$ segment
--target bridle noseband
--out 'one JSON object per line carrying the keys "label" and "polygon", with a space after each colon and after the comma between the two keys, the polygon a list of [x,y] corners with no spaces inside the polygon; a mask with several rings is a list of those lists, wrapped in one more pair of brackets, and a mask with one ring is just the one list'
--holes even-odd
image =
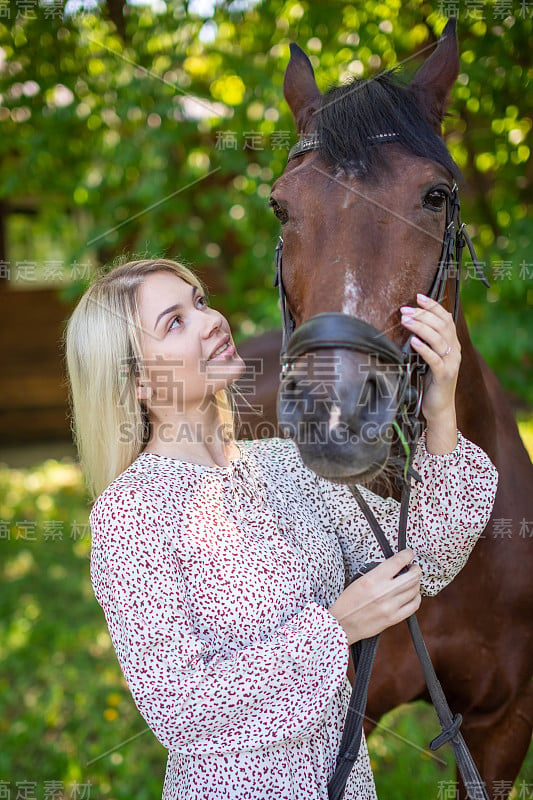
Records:
{"label": "bridle noseband", "polygon": [[[281,380],[289,374],[297,358],[313,349],[333,349],[340,348],[372,354],[386,363],[394,364],[403,371],[397,396],[399,412],[406,400],[412,412],[418,417],[422,400],[422,388],[410,390],[415,375],[422,376],[427,370],[427,365],[411,347],[409,337],[404,345],[400,348],[374,327],[356,317],[338,312],[320,313],[308,319],[297,329],[288,305],[282,275],[283,239],[280,235],[275,248],[275,261],[276,271],[274,286],[278,286],[282,319]],[[446,194],[446,222],[441,253],[434,278],[427,295],[438,302],[442,301],[448,280],[455,276],[453,318],[456,323],[458,314],[461,264],[464,246],[468,246],[477,274],[485,285],[489,286],[475,253],[471,240],[460,217],[460,204],[457,185],[454,181],[451,192]],[[315,133],[304,137],[289,150],[288,161],[309,151],[319,149],[320,143]],[[382,133],[371,137],[374,143],[394,142],[398,133]]]}

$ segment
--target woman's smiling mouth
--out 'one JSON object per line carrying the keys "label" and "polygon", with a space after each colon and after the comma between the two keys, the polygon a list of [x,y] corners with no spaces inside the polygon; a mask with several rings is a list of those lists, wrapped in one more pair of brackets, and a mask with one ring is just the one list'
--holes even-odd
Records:
{"label": "woman's smiling mouth", "polygon": [[218,347],[209,358],[208,360],[220,360],[229,358],[235,354],[235,347],[229,340],[225,342]]}

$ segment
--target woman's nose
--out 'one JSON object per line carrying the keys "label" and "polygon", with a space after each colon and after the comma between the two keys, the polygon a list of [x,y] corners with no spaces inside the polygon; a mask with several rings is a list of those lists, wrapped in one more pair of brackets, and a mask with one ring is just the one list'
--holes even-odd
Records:
{"label": "woman's nose", "polygon": [[209,337],[222,326],[223,316],[217,311],[213,310],[211,315],[209,315],[207,324],[206,325],[204,331],[205,338],[209,338]]}

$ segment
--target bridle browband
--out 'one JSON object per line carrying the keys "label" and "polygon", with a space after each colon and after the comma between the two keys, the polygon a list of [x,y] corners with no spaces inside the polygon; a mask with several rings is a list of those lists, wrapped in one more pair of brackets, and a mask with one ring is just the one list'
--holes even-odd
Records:
{"label": "bridle browband", "polygon": [[[282,278],[282,261],[283,239],[281,235],[275,249],[276,274],[274,284],[279,290],[283,335],[281,357],[281,382],[288,378],[298,357],[313,350],[342,348],[373,355],[383,362],[396,365],[402,371],[398,393],[397,431],[407,450],[402,486],[398,538],[398,550],[405,548],[411,478],[420,479],[410,467],[421,428],[418,418],[423,394],[422,383],[415,388],[412,377],[424,375],[428,366],[410,346],[411,336],[400,348],[377,329],[360,319],[340,312],[321,313],[309,318],[297,329],[288,305]],[[432,751],[449,741],[454,751],[457,765],[470,796],[476,800],[489,800],[485,787],[460,731],[461,714],[453,716],[434,670],[415,615],[406,620],[441,727],[441,733],[429,744]],[[357,679],[351,696],[334,773],[328,784],[328,800],[341,800],[350,773],[359,752],[369,681],[378,643],[379,635],[355,643],[351,648]],[[456,182],[446,196],[446,222],[440,258],[431,287],[426,294],[438,302],[442,301],[448,280],[455,277],[453,317],[457,323],[459,301],[460,277],[463,249],[467,245],[477,273],[485,286],[489,286],[464,225],[461,221],[458,188]],[[389,541],[356,485],[349,485],[350,489],[375,535],[386,559],[393,555]],[[288,161],[320,146],[317,134],[302,137],[289,151]],[[400,136],[393,131],[369,137],[372,143],[394,142]],[[361,569],[361,575],[376,565],[372,564]]]}

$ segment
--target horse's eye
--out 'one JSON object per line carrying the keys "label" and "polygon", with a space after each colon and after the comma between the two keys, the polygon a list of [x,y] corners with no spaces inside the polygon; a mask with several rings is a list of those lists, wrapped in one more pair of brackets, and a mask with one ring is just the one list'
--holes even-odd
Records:
{"label": "horse's eye", "polygon": [[424,206],[434,211],[440,211],[444,208],[446,200],[447,195],[445,191],[440,189],[434,189],[427,193],[424,198]]}
{"label": "horse's eye", "polygon": [[282,225],[288,222],[289,216],[287,211],[274,199],[270,198],[269,202],[269,206],[273,209],[275,215],[280,221]]}

